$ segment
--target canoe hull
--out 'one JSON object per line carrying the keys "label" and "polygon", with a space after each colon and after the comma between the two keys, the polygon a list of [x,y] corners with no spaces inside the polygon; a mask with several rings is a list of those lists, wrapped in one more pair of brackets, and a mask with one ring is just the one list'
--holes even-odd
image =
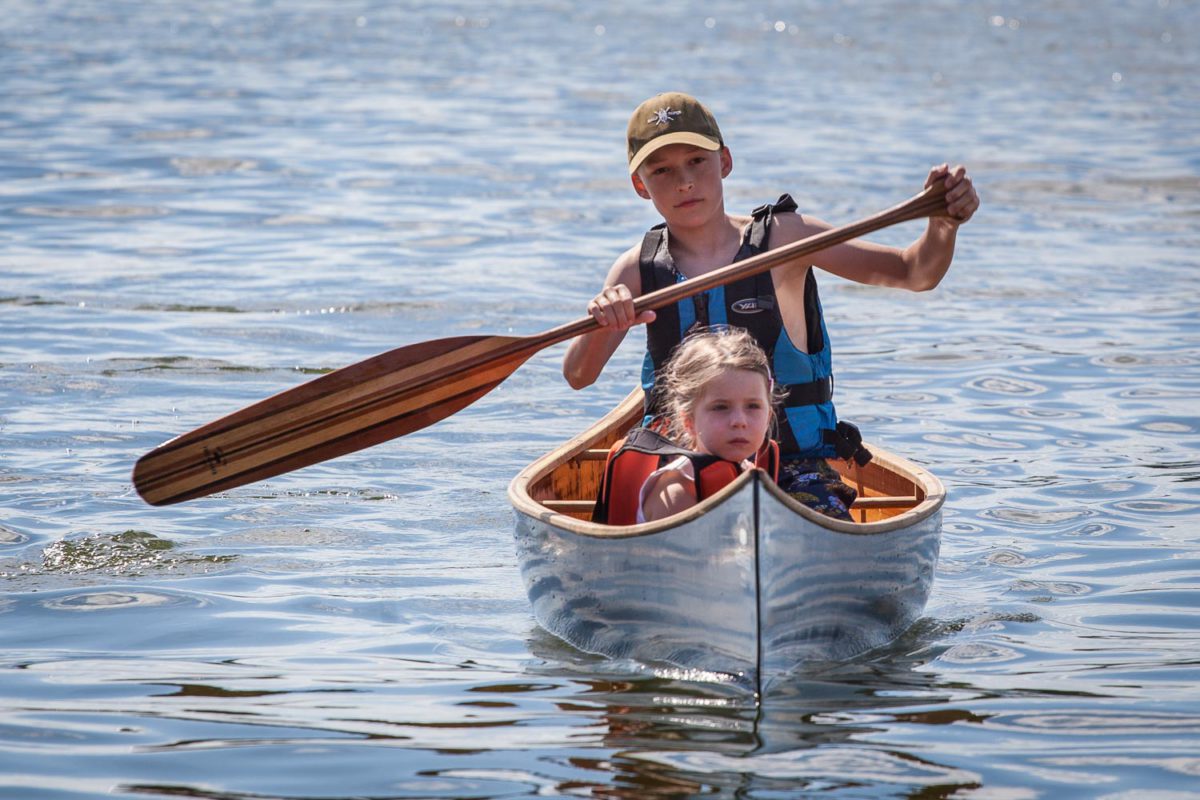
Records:
{"label": "canoe hull", "polygon": [[764,478],[760,482],[759,541],[760,648],[761,656],[760,681],[764,689],[805,662],[845,659],[895,640],[921,616],[932,587],[940,546],[941,508],[908,525],[869,533],[849,533],[830,529],[798,515],[781,498],[781,492]]}
{"label": "canoe hull", "polygon": [[806,662],[843,659],[892,641],[920,617],[931,587],[940,543],[940,509],[914,525],[875,534],[845,533],[829,529],[797,515],[762,473],[751,473],[726,500],[700,518],[654,534],[616,538],[591,536],[564,529],[546,519],[518,512],[516,541],[522,576],[537,621],[543,628],[585,652],[678,668],[699,678],[728,680],[762,692]]}
{"label": "canoe hull", "polygon": [[755,546],[752,494],[756,488],[748,483],[735,502],[724,503],[696,524],[678,526],[653,535],[616,538],[590,536],[566,530],[549,521],[518,513],[516,542],[522,577],[539,625],[581,650],[615,658],[627,658],[646,663],[662,663],[752,682],[757,668],[756,633],[750,614],[756,605]]}

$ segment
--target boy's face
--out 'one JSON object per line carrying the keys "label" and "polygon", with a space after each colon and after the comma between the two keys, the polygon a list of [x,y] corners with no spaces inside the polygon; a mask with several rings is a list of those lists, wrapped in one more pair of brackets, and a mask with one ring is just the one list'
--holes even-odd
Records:
{"label": "boy's face", "polygon": [[686,144],[672,144],[652,153],[631,177],[634,188],[639,196],[653,201],[659,212],[670,222],[673,216],[704,210],[723,209],[722,181],[732,170],[732,158],[728,148],[713,151]]}

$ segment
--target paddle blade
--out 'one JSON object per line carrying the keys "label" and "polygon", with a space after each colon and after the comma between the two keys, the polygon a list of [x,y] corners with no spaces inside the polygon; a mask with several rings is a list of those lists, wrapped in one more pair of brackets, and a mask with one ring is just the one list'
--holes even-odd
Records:
{"label": "paddle blade", "polygon": [[140,457],[133,471],[133,483],[140,496],[151,505],[167,505],[258,481],[378,444],[425,427],[454,414],[492,390],[540,348],[519,337],[479,336],[449,338],[402,347],[362,361],[285,391],[169,441]]}

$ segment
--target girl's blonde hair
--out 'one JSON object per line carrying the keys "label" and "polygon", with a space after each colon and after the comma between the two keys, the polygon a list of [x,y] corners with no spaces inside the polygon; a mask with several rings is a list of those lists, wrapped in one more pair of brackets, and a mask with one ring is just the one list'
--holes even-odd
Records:
{"label": "girl's blonde hair", "polygon": [[696,444],[684,426],[684,420],[694,418],[694,410],[706,386],[728,370],[747,370],[761,375],[766,383],[771,415],[769,435],[773,435],[775,424],[775,404],[779,398],[771,375],[769,359],[763,350],[746,330],[738,328],[703,329],[690,334],[675,348],[660,374],[655,389],[659,394],[659,406],[665,413],[668,426],[667,435],[684,446],[694,448]]}

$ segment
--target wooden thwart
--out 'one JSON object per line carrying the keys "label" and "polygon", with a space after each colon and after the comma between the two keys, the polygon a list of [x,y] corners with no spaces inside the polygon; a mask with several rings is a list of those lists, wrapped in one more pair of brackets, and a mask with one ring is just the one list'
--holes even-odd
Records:
{"label": "wooden thwart", "polygon": [[915,496],[879,496],[875,497],[859,497],[853,503],[851,510],[871,508],[903,508],[914,507],[920,503],[921,499]]}

